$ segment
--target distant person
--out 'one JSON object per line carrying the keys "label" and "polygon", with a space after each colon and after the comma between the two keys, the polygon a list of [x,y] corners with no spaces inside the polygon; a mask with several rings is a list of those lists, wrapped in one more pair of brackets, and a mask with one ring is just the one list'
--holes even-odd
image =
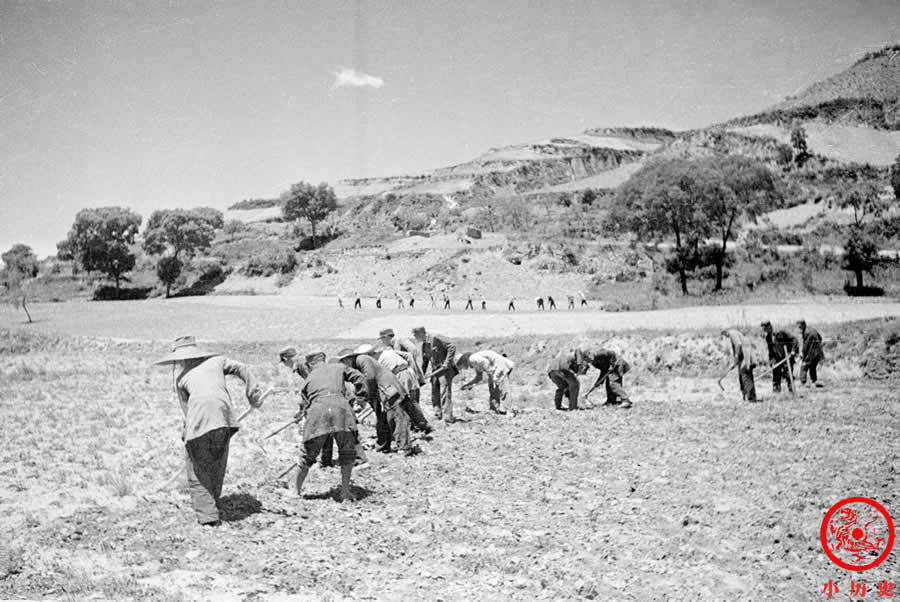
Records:
{"label": "distant person", "polygon": [[613,350],[602,348],[581,348],[576,351],[577,362],[585,370],[589,365],[599,370],[599,374],[591,390],[600,386],[605,379],[607,399],[603,406],[619,406],[623,409],[629,409],[633,405],[624,389],[623,382],[623,377],[630,369],[630,365]]}
{"label": "distant person", "polygon": [[381,309],[382,308],[382,304],[381,295],[379,294],[376,299],[376,303],[375,304],[377,309]]}
{"label": "distant person", "polygon": [[578,398],[580,387],[578,375],[582,370],[574,352],[570,351],[559,354],[547,367],[547,375],[556,387],[554,402],[556,410],[564,411],[562,401],[564,397],[568,398],[568,410],[578,410]]}
{"label": "distant person", "polygon": [[362,306],[361,305],[361,298],[359,294],[357,292],[354,303],[354,307],[355,311],[357,309],[361,310]]}
{"label": "distant person", "polygon": [[580,297],[580,306],[583,307],[587,307],[587,301],[584,293],[583,291],[579,293]]}
{"label": "distant person", "polygon": [[409,303],[409,307],[410,309],[414,309],[415,302],[415,298],[414,297],[410,297]]}
{"label": "distant person", "polygon": [[439,420],[443,419],[448,424],[454,422],[452,394],[452,381],[458,372],[454,362],[456,351],[455,345],[446,337],[442,335],[427,333],[424,327],[416,327],[412,331],[415,341],[421,344],[422,348],[423,368],[427,378],[430,378],[432,386],[432,402],[435,412],[435,417]]}
{"label": "distant person", "polygon": [[516,310],[515,305],[515,297],[510,297],[508,303],[508,311],[514,311]]}
{"label": "distant person", "polygon": [[800,372],[800,382],[805,385],[807,380],[807,372],[811,382],[816,387],[821,388],[823,385],[817,381],[817,367],[820,362],[824,360],[824,354],[822,348],[822,338],[818,331],[812,328],[808,328],[805,320],[800,319],[797,323],[801,333],[802,345]]}
{"label": "distant person", "polygon": [[482,294],[481,299],[481,308],[483,311],[486,310],[486,300],[484,296]]}
{"label": "distant person", "polygon": [[573,310],[575,309],[575,299],[574,295],[569,294],[567,297],[568,305],[568,309]]}
{"label": "distant person", "polygon": [[435,308],[437,307],[435,298],[433,293],[429,293],[431,308]]}
{"label": "distant person", "polygon": [[536,301],[537,310],[538,309],[543,311],[545,309],[543,297],[537,297],[535,301]]}
{"label": "distant person", "polygon": [[555,302],[555,301],[552,296],[548,295],[547,297],[547,301],[549,305],[549,309],[552,310],[557,309]]}
{"label": "distant person", "polygon": [[469,293],[467,300],[466,307],[465,305],[465,310],[474,310],[473,303],[472,295],[470,294]]}
{"label": "distant person", "polygon": [[485,374],[487,374],[489,395],[489,406],[492,411],[502,415],[507,413],[500,406],[507,398],[506,384],[509,376],[515,366],[514,362],[501,354],[491,350],[483,350],[473,353],[463,353],[456,363],[458,371],[469,368],[475,369],[475,375],[470,381],[462,385],[460,390],[469,390],[476,384],[481,382]]}
{"label": "distant person", "polygon": [[354,463],[357,457],[358,427],[353,407],[345,396],[345,383],[352,383],[357,404],[362,404],[365,390],[364,376],[358,371],[341,363],[326,363],[325,353],[319,352],[306,355],[306,363],[309,375],[301,390],[301,403],[298,418],[305,416],[303,427],[303,449],[296,479],[296,492],[299,496],[308,472],[329,436],[337,443],[341,473],[341,484],[340,501],[352,501],[349,487]]}
{"label": "distant person", "polygon": [[199,523],[206,526],[217,526],[221,523],[219,505],[227,463],[230,439],[239,429],[233,410],[225,379],[227,375],[237,376],[244,382],[246,395],[251,406],[260,408],[262,395],[248,367],[244,364],[227,358],[217,353],[199,348],[193,336],[183,336],[174,340],[171,353],[154,363],[158,365],[173,364],[176,390],[184,415],[182,437],[187,455],[187,483],[192,503]]}
{"label": "distant person", "polygon": [[450,310],[450,300],[449,296],[445,293],[444,295],[443,293],[443,309],[446,310]]}
{"label": "distant person", "polygon": [[755,365],[751,347],[742,334],[737,329],[728,329],[722,331],[722,335],[728,338],[731,344],[732,354],[733,361],[731,367],[736,367],[738,371],[738,382],[742,395],[743,401],[753,402],[757,402],[753,372]]}
{"label": "distant person", "polygon": [[404,309],[404,302],[402,297],[401,297],[398,292],[395,296],[397,303],[397,308],[400,309]]}
{"label": "distant person", "polygon": [[343,309],[344,307],[341,297],[340,296],[337,298],[338,304],[340,309]]}
{"label": "distant person", "polygon": [[797,339],[784,330],[774,331],[770,321],[763,321],[761,325],[767,346],[769,362],[772,367],[773,392],[780,393],[782,380],[787,381],[789,391],[793,392],[792,376],[794,367],[795,357],[799,351],[799,345]]}

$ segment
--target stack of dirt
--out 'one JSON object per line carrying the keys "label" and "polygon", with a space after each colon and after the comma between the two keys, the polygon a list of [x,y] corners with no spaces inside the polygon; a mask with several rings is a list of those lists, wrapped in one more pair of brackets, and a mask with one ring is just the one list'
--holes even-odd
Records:
{"label": "stack of dirt", "polygon": [[885,333],[883,340],[868,347],[862,357],[861,362],[864,375],[870,378],[880,380],[900,380],[900,326]]}

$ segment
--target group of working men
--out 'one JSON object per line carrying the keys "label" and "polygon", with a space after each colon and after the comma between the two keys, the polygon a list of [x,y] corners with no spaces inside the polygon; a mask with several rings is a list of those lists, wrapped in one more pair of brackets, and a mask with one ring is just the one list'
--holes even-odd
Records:
{"label": "group of working men", "polygon": [[[552,309],[557,309],[556,303],[552,295],[547,295],[546,299],[542,296],[535,298],[535,303],[538,310]],[[398,309],[415,309],[415,297],[410,295],[408,302],[398,293],[393,296]],[[451,310],[451,299],[445,291],[441,296],[442,309]],[[475,310],[474,295],[469,292],[464,311]],[[359,293],[355,294],[353,305],[354,309],[362,310],[362,298]],[[568,309],[575,309],[575,295],[567,295]],[[515,297],[510,297],[507,304],[507,311],[515,311]],[[376,296],[375,305],[376,309],[382,309],[383,305],[381,292]],[[484,295],[480,295],[480,310],[487,311],[487,302]],[[579,293],[581,307],[587,307],[588,303],[584,293]],[[431,308],[437,308],[437,303],[434,293],[429,293]],[[339,295],[337,299],[339,308],[344,308],[343,300]]]}
{"label": "group of working men", "polygon": [[[460,387],[465,391],[487,379],[489,409],[498,414],[506,414],[507,382],[516,364],[502,353],[487,349],[459,354],[451,339],[419,327],[412,329],[412,339],[397,336],[391,328],[380,331],[378,343],[340,350],[331,361],[320,350],[301,357],[293,346],[281,349],[278,360],[303,379],[300,389],[300,409],[292,422],[301,423],[303,445],[296,478],[296,490],[299,495],[309,470],[321,454],[324,465],[332,464],[333,447],[337,446],[341,477],[340,499],[351,499],[349,486],[354,464],[367,462],[358,434],[358,422],[373,413],[376,421],[376,451],[414,455],[421,450],[411,442],[410,430],[427,435],[433,431],[420,406],[420,390],[430,381],[434,417],[447,423],[456,422],[452,392],[453,380],[462,370],[473,369],[474,377]],[[173,366],[174,385],[185,417],[182,437],[185,443],[188,487],[200,524],[220,525],[219,504],[231,437],[237,432],[240,419],[234,417],[224,377],[234,375],[245,382],[247,400],[254,409],[261,406],[265,397],[247,366],[217,353],[198,347],[193,337],[180,337],[173,343],[172,352],[155,363]],[[621,381],[630,366],[613,351],[602,349],[579,349],[562,354],[547,367],[548,378],[556,385],[555,405],[558,410],[579,408],[579,375],[585,374],[591,365],[601,372],[591,391],[606,382],[607,404],[632,407]],[[568,409],[562,406],[562,398],[568,397]]]}
{"label": "group of working men", "polygon": [[[807,378],[816,387],[823,387],[818,380],[817,367],[824,358],[821,335],[813,328],[808,327],[805,320],[800,319],[796,324],[800,332],[800,340],[784,329],[775,331],[770,321],[761,322],[761,326],[767,349],[769,368],[772,374],[773,392],[780,393],[782,388],[782,381],[786,383],[789,391],[794,394],[794,369],[797,356],[800,357],[799,383],[806,385]],[[722,330],[722,335],[727,337],[731,344],[733,362],[728,371],[737,367],[739,384],[744,400],[753,402],[757,401],[753,369],[758,365],[749,343],[737,329]]]}

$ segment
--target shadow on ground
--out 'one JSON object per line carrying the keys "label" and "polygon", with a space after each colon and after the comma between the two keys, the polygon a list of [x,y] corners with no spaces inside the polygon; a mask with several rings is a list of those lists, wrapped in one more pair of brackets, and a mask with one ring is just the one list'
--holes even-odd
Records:
{"label": "shadow on ground", "polygon": [[263,512],[262,504],[256,497],[248,493],[238,493],[236,494],[230,494],[221,498],[219,504],[221,519],[226,522],[235,522],[243,520],[252,515]]}
{"label": "shadow on ground", "polygon": [[[316,493],[303,494],[302,497],[308,500],[326,500],[330,499],[334,501],[340,501],[340,487],[336,486],[327,491]],[[350,490],[351,495],[355,501],[360,501],[372,495],[374,491],[361,486],[351,485]]]}

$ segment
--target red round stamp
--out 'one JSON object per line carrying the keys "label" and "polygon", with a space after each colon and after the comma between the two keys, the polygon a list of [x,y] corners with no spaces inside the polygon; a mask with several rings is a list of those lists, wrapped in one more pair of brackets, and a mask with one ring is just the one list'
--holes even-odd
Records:
{"label": "red round stamp", "polygon": [[849,497],[838,502],[829,509],[822,521],[820,533],[821,542],[826,555],[835,563],[842,568],[853,571],[862,571],[874,568],[886,559],[892,549],[895,533],[892,519],[883,506],[871,499],[863,497]]}

